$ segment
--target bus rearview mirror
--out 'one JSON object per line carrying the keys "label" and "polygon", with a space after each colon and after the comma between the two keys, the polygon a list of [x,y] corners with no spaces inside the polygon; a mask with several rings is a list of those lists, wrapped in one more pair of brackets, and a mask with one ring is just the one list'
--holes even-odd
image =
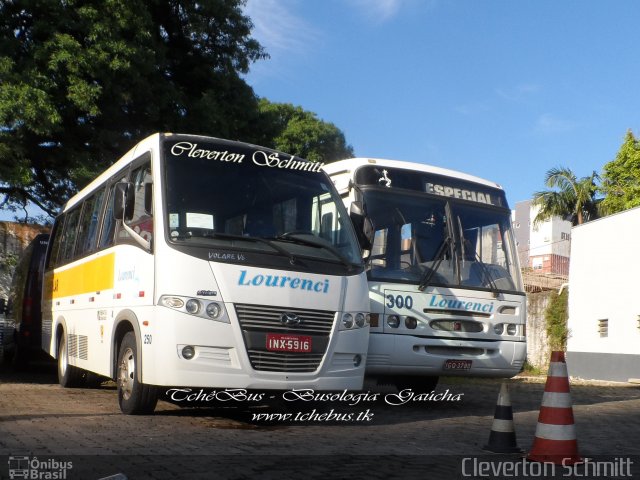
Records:
{"label": "bus rearview mirror", "polygon": [[125,182],[120,182],[115,185],[113,203],[114,201],[113,210],[113,215],[116,220],[130,220],[133,216],[134,204],[135,198],[128,193],[133,191],[133,184]]}
{"label": "bus rearview mirror", "polygon": [[349,215],[355,228],[357,237],[360,245],[363,250],[370,250],[372,246],[375,232],[373,224],[370,218],[368,218],[364,212],[364,209],[361,202],[351,202]]}

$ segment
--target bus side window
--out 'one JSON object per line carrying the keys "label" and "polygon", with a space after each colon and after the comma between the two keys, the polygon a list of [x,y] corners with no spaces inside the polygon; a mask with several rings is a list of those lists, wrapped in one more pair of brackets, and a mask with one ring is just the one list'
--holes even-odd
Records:
{"label": "bus side window", "polygon": [[66,215],[62,213],[56,220],[53,227],[50,247],[50,251],[48,254],[46,268],[49,269],[55,268],[58,264],[58,257],[61,246],[62,241],[62,237]]}
{"label": "bus side window", "polygon": [[129,192],[135,197],[133,215],[131,219],[125,221],[129,226],[147,240],[151,242],[153,233],[153,217],[151,196],[152,194],[152,179],[150,162],[145,164],[133,170],[131,177],[131,181],[133,186],[133,192]]}
{"label": "bus side window", "polygon": [[108,193],[106,197],[106,206],[104,215],[104,219],[100,236],[98,247],[100,249],[109,247],[114,244],[114,235],[116,223],[113,214],[113,200],[115,185],[119,182],[124,180],[124,176],[117,179],[110,185]]}
{"label": "bus side window", "polygon": [[99,223],[100,213],[102,209],[102,202],[105,190],[102,189],[85,201],[82,211],[79,228],[78,237],[76,244],[76,256],[83,256],[95,250],[96,239]]}
{"label": "bus side window", "polygon": [[61,241],[62,245],[58,257],[58,263],[64,263],[73,260],[75,242],[77,237],[77,228],[80,215],[80,208],[78,207],[69,212],[65,223],[64,230]]}

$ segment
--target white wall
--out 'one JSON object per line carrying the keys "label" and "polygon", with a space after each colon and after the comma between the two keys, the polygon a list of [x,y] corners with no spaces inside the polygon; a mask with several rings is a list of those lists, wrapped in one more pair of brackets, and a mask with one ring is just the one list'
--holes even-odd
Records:
{"label": "white wall", "polygon": [[[569,284],[569,322],[570,336],[567,351],[624,354],[638,354],[640,350],[640,332],[638,320],[640,316],[640,208],[636,208],[573,228]],[[608,319],[608,337],[601,339],[598,329],[598,319]]]}

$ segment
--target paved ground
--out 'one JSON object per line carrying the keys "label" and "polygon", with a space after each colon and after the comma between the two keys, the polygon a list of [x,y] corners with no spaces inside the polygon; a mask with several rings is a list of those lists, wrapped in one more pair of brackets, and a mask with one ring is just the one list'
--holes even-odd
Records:
{"label": "paved ground", "polygon": [[[183,408],[161,400],[154,416],[124,416],[119,412],[114,384],[91,389],[62,389],[57,385],[53,368],[43,367],[28,372],[0,374],[0,479],[9,478],[10,465],[15,475],[28,459],[40,474],[29,478],[75,478],[98,479],[121,473],[130,479],[216,478],[427,478],[497,478],[494,469],[506,462],[521,468],[518,476],[504,470],[505,478],[535,477],[539,473],[558,478],[640,478],[640,386],[616,384],[572,384],[573,407],[580,454],[595,461],[584,470],[570,470],[560,467],[543,471],[522,466],[521,455],[491,455],[482,449],[488,440],[501,381],[493,380],[444,379],[435,391],[448,396],[404,403],[392,387],[377,389],[369,384],[370,394],[354,406],[343,400],[307,402],[265,402],[228,401]],[[545,380],[519,379],[509,381],[518,445],[527,452],[532,446]],[[631,470],[625,469],[625,463],[633,462]],[[281,415],[267,420],[264,415]],[[371,396],[380,391],[375,402]]]}

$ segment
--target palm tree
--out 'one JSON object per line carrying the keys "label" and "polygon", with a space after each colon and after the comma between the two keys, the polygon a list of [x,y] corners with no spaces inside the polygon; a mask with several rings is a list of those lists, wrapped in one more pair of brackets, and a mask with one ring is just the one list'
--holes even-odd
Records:
{"label": "palm tree", "polygon": [[545,221],[554,216],[559,216],[568,220],[575,226],[598,217],[598,201],[595,197],[597,190],[596,182],[600,178],[595,171],[589,176],[578,179],[570,169],[565,167],[554,167],[547,171],[545,178],[545,185],[551,189],[534,193],[532,205],[540,207],[538,213],[533,222],[538,223]]}

